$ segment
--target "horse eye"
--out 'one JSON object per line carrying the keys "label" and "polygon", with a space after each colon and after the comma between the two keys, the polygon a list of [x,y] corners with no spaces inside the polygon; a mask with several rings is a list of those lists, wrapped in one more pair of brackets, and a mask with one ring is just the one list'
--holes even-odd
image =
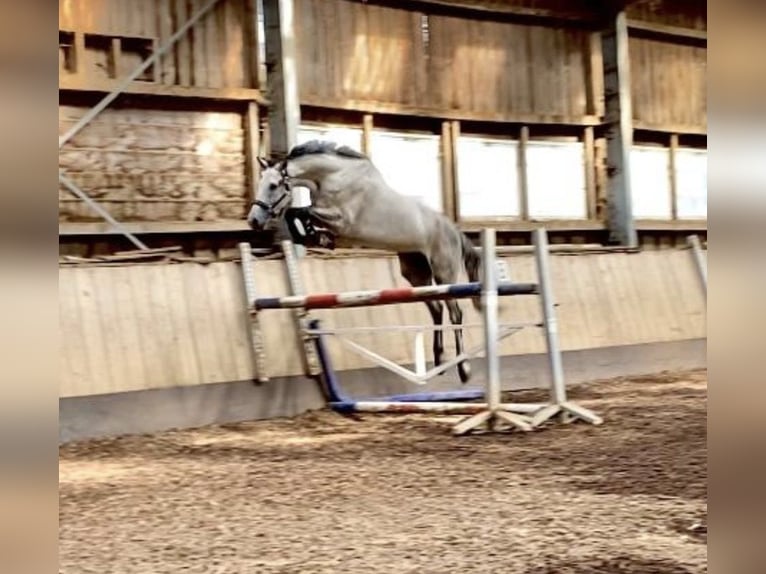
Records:
{"label": "horse eye", "polygon": [[270,189],[272,190],[276,190],[278,186],[276,183],[271,183],[270,185]]}

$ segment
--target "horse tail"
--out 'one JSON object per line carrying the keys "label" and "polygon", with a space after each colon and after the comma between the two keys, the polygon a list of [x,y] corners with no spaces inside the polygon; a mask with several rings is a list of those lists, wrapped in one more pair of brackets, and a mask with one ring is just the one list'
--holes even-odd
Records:
{"label": "horse tail", "polygon": [[[478,282],[481,265],[481,257],[470,240],[465,233],[460,232],[462,252],[463,262],[470,282]],[[475,309],[480,311],[481,307],[481,299],[478,297],[472,297],[472,302]]]}

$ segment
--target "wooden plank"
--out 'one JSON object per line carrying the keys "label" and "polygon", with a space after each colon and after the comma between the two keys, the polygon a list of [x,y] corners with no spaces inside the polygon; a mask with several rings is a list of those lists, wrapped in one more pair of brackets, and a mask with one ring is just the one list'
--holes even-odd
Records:
{"label": "wooden plank", "polygon": [[131,278],[134,273],[134,266],[122,266],[102,271],[110,276],[112,287],[112,295],[111,299],[114,306],[113,311],[116,318],[119,331],[118,337],[123,341],[122,356],[117,359],[118,364],[123,365],[122,369],[125,377],[120,385],[121,390],[128,388],[135,389],[151,387],[151,382],[147,376],[146,369],[144,364],[146,355],[151,352],[150,347],[150,342],[142,335],[140,327],[144,311],[142,298],[132,291]]}
{"label": "wooden plank", "polygon": [[585,174],[587,209],[588,219],[596,219],[597,215],[597,205],[595,163],[595,140],[593,127],[585,127],[583,133]]}
{"label": "wooden plank", "polygon": [[326,99],[310,96],[301,96],[301,104],[305,106],[345,110],[375,114],[384,114],[433,118],[445,120],[480,121],[489,122],[539,124],[577,126],[601,125],[600,119],[590,115],[574,117],[548,113],[534,113],[478,112],[444,108],[411,106],[395,103],[388,103],[366,100],[348,99],[344,100]]}
{"label": "wooden plank", "polygon": [[528,175],[526,156],[526,152],[529,139],[529,126],[521,126],[519,133],[519,141],[517,151],[517,160],[518,182],[519,195],[520,217],[523,220],[529,220],[529,198]]}
{"label": "wooden plank", "polygon": [[707,31],[698,29],[663,24],[655,22],[651,22],[628,18],[627,23],[628,29],[632,34],[659,38],[691,41],[694,45],[703,46],[707,46]]}
{"label": "wooden plank", "polygon": [[[191,39],[192,30],[178,40],[175,52],[175,66],[177,73],[177,84],[181,86],[192,86],[192,62]],[[173,31],[178,30],[188,20],[190,15],[188,11],[187,0],[174,0],[173,23]]]}
{"label": "wooden plank", "polygon": [[[257,87],[258,57],[257,30],[255,34],[254,54],[245,51],[245,34],[249,34],[254,27],[247,19],[245,12],[244,0],[224,0],[218,8],[222,16],[218,31],[218,50],[222,58],[218,64],[221,66],[221,85],[227,88]],[[255,67],[254,69],[256,81],[252,83],[245,82],[246,70],[250,66],[249,60],[254,60]]]}
{"label": "wooden plank", "polygon": [[604,115],[604,96],[603,73],[603,59],[600,32],[593,32],[586,35],[587,43],[588,47],[587,52],[587,60],[586,75],[588,104],[586,113],[600,117]]}
{"label": "wooden plank", "polygon": [[74,33],[74,74],[67,76],[59,75],[59,82],[65,81],[72,77],[74,82],[87,82],[87,69],[86,71],[87,62],[84,33],[79,31]]}
{"label": "wooden plank", "polygon": [[127,282],[132,302],[132,312],[128,317],[135,325],[140,346],[141,359],[140,363],[143,367],[143,379],[140,388],[154,388],[159,381],[173,379],[173,367],[169,357],[169,350],[173,344],[173,336],[169,324],[170,319],[160,299],[167,290],[162,281],[158,282],[159,269],[155,266],[136,265],[123,268],[124,272],[123,281]]}
{"label": "wooden plank", "polygon": [[179,356],[179,337],[176,327],[172,301],[177,301],[176,294],[170,291],[164,268],[170,266],[134,266],[131,278],[134,297],[140,302],[142,327],[142,337],[148,343],[146,355],[147,386],[153,387],[182,385],[186,382],[181,375],[183,366]]}
{"label": "wooden plank", "polygon": [[[459,15],[472,12],[482,16],[499,15],[508,17],[512,16],[520,20],[535,22],[544,21],[549,24],[555,23],[580,26],[584,26],[597,23],[598,12],[585,12],[567,9],[562,6],[550,8],[526,6],[504,1],[480,2],[461,0],[411,0],[408,4],[414,9],[431,7],[440,9],[440,13],[449,10],[453,10],[455,15]],[[370,4],[377,4],[385,6],[400,7],[402,3],[401,0],[364,0]]]}
{"label": "wooden plank", "polygon": [[122,324],[127,310],[119,308],[121,284],[117,279],[113,281],[108,269],[90,268],[89,272],[94,306],[93,310],[98,316],[97,320],[99,328],[98,333],[104,343],[101,347],[93,346],[92,353],[101,355],[100,360],[104,361],[108,373],[108,378],[93,381],[94,386],[88,390],[93,393],[117,392],[124,389],[125,385],[131,382],[135,373],[133,365],[127,364],[131,360],[126,361],[125,357],[136,358],[128,343],[131,334],[123,329],[131,327]]}
{"label": "wooden plank", "polygon": [[[410,39],[409,46],[412,53],[412,68],[408,67],[408,71],[413,81],[404,83],[409,84],[409,96],[406,102],[415,105],[420,105],[427,101],[426,95],[427,91],[427,84],[426,47],[423,37],[423,33],[422,29],[423,23],[428,21],[428,17],[417,12],[412,12],[410,15]],[[429,27],[429,46],[430,44],[430,25]]]}
{"label": "wooden plank", "polygon": [[199,25],[204,25],[206,42],[205,47],[205,60],[207,72],[207,83],[209,87],[216,88],[224,87],[228,85],[225,79],[226,59],[226,31],[225,8],[230,0],[219,0],[219,2]]}
{"label": "wooden plank", "polygon": [[678,192],[677,177],[676,160],[679,141],[678,134],[671,134],[669,148],[669,169],[671,201],[671,217],[674,221],[678,219]]}
{"label": "wooden plank", "polygon": [[242,26],[241,31],[243,39],[242,44],[244,52],[244,77],[242,85],[244,87],[256,88],[260,87],[259,72],[259,37],[260,33],[258,25],[258,0],[238,0],[237,4],[242,6],[241,10],[242,18]]}
{"label": "wooden plank", "polygon": [[249,102],[245,118],[245,128],[246,132],[245,147],[245,156],[247,179],[247,183],[249,190],[249,198],[255,201],[257,192],[257,185],[260,179],[260,165],[257,159],[260,154],[261,145],[259,132],[260,122],[258,104],[255,102]]}
{"label": "wooden plank", "polygon": [[199,383],[204,384],[225,381],[225,377],[218,354],[216,337],[212,331],[211,315],[204,271],[198,264],[182,264],[182,291],[188,308],[192,342],[199,367]]}
{"label": "wooden plank", "polygon": [[91,367],[88,357],[89,348],[85,335],[85,323],[82,308],[84,298],[81,291],[78,287],[78,275],[84,273],[85,269],[59,270],[59,314],[61,357],[64,370],[61,383],[60,396],[75,396],[89,393],[88,381],[97,380],[97,376],[91,373]]}
{"label": "wooden plank", "polygon": [[527,74],[526,81],[523,83],[528,86],[527,106],[530,114],[536,112],[539,108],[537,100],[537,87],[538,83],[537,72],[535,64],[535,58],[537,57],[536,38],[535,27],[529,26],[524,30],[525,42],[525,58]]}
{"label": "wooden plank", "polygon": [[[184,98],[217,101],[256,101],[264,106],[270,103],[258,89],[230,87],[226,88],[212,88],[192,86],[157,85],[146,83],[132,84],[123,91],[127,94],[153,97]],[[112,80],[79,79],[66,76],[59,76],[59,90],[63,92],[83,92],[108,93],[118,86],[118,81]]]}
{"label": "wooden plank", "polygon": [[60,0],[59,5],[59,29],[63,31],[73,31],[77,21],[78,15],[76,11],[78,4],[75,0]]}
{"label": "wooden plank", "polygon": [[[193,233],[216,232],[250,231],[248,225],[243,219],[242,221],[227,221],[205,222],[201,221],[189,222],[176,222],[172,221],[162,222],[124,222],[123,226],[133,233],[143,234],[164,233]],[[84,222],[80,223],[70,222],[59,222],[59,236],[91,235],[121,235],[106,223],[96,222]]]}
{"label": "wooden plank", "polygon": [[459,195],[457,181],[457,173],[456,156],[455,151],[460,130],[459,122],[455,122],[458,136],[453,136],[453,131],[451,122],[444,121],[442,125],[440,144],[441,151],[442,185],[442,201],[445,215],[456,222],[460,217],[459,204]]}
{"label": "wooden plank", "polygon": [[200,384],[206,381],[201,364],[202,358],[196,346],[196,335],[192,318],[193,309],[186,291],[186,269],[190,264],[164,265],[158,266],[164,278],[163,284],[168,296],[167,301],[169,306],[168,313],[174,335],[173,344],[168,350],[172,357],[175,367],[173,371],[176,378],[177,384],[184,385]]}
{"label": "wooden plank", "polygon": [[[163,44],[169,39],[173,32],[173,20],[171,6],[172,0],[158,0],[156,12],[156,27],[158,31],[158,40],[160,44]],[[159,83],[165,85],[172,85],[176,83],[175,57],[174,53],[177,49],[177,45],[160,58],[159,67]]]}
{"label": "wooden plank", "polygon": [[241,317],[241,314],[232,309],[232,302],[237,300],[224,297],[225,292],[231,287],[224,269],[230,264],[222,263],[213,263],[200,269],[205,279],[206,293],[205,300],[207,304],[209,330],[214,339],[214,346],[209,350],[217,356],[220,372],[220,380],[227,381],[237,380],[238,368],[233,346],[230,340],[234,330],[230,326],[230,317]]}
{"label": "wooden plank", "polygon": [[255,374],[250,343],[248,336],[250,325],[243,311],[247,303],[242,286],[242,272],[240,266],[236,264],[217,264],[217,271],[221,276],[219,280],[220,292],[215,294],[225,309],[220,319],[226,319],[224,341],[231,351],[233,362],[234,375],[233,380],[255,380]]}
{"label": "wooden plank", "polygon": [[[209,12],[188,31],[188,35],[190,39],[192,55],[191,59],[192,65],[192,85],[200,87],[211,87],[208,77],[208,64],[206,52],[208,48],[206,25],[211,16]],[[200,8],[201,0],[188,0],[188,14],[193,15]]]}
{"label": "wooden plank", "polygon": [[374,116],[371,114],[366,114],[363,116],[362,131],[362,152],[368,156],[372,156],[372,135],[374,127]]}

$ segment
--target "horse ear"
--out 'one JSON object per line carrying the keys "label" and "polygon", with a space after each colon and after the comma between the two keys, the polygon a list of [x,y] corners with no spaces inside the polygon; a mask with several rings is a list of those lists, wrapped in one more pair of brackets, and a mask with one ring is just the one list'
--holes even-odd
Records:
{"label": "horse ear", "polygon": [[262,169],[264,169],[264,170],[269,168],[269,164],[268,161],[261,157],[257,157],[257,160]]}

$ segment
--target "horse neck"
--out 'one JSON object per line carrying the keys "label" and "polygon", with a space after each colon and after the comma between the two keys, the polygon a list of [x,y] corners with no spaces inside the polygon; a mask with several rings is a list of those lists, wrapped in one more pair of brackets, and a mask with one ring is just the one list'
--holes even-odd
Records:
{"label": "horse neck", "polygon": [[312,182],[319,187],[321,181],[328,176],[341,170],[348,167],[348,161],[340,158],[325,154],[303,156],[289,161],[287,167],[288,174],[292,180],[297,181],[302,180]]}

